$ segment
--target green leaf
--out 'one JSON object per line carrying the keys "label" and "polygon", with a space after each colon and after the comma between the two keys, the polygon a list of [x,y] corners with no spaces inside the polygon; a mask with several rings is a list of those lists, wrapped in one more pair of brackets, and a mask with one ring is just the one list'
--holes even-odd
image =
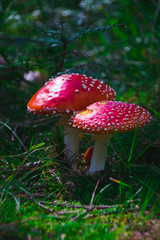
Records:
{"label": "green leaf", "polygon": [[42,142],[36,145],[34,145],[28,150],[32,151],[41,147],[45,145],[45,142]]}

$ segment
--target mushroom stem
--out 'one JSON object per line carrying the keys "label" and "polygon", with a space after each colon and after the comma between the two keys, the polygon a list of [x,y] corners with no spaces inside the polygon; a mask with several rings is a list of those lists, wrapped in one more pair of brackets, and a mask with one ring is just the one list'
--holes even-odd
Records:
{"label": "mushroom stem", "polygon": [[75,156],[75,154],[77,154],[79,150],[79,135],[77,129],[73,129],[72,127],[68,126],[68,124],[65,124],[64,127],[64,143],[66,147],[65,153],[67,157],[67,158],[71,158]]}
{"label": "mushroom stem", "polygon": [[94,135],[95,143],[92,157],[91,162],[90,169],[89,167],[89,172],[94,173],[98,171],[101,171],[105,169],[106,153],[106,147],[108,146],[110,139],[112,136],[112,134],[108,134],[104,136],[100,135]]}
{"label": "mushroom stem", "polygon": [[68,121],[70,114],[63,114],[61,117],[59,122],[61,126],[63,123],[64,129],[64,141],[65,147],[66,147],[64,152],[66,157],[69,161],[73,170],[77,170],[77,165],[76,161],[77,155],[79,151],[79,132],[78,130],[73,128],[69,126]]}

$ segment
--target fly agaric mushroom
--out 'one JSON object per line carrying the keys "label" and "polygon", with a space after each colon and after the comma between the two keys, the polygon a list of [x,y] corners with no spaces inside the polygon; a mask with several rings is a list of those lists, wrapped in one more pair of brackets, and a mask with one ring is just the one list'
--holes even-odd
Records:
{"label": "fly agaric mushroom", "polygon": [[[93,103],[93,102],[100,101],[104,99],[109,100],[115,100],[116,96],[115,92],[112,88],[100,81],[91,77],[87,77],[86,75],[82,75],[71,73],[73,74],[67,74],[59,76],[53,79],[46,84],[32,97],[28,103],[27,107],[28,111],[34,114],[40,115],[61,114],[60,123],[64,125],[64,143],[66,146],[65,154],[68,159],[72,159],[72,158],[79,150],[79,136],[78,131],[72,128],[68,125],[68,120],[72,113],[74,113]],[[71,168],[74,168],[73,164]]]}
{"label": "fly agaric mushroom", "polygon": [[149,112],[143,108],[134,104],[126,103],[118,101],[102,101],[94,103],[78,113],[70,119],[70,125],[75,128],[87,133],[92,133],[95,143],[90,167],[89,172],[94,173],[97,171],[104,170],[105,166],[105,159],[106,147],[108,144],[111,137],[114,132],[121,133],[130,131],[134,131],[136,128],[140,128],[148,124],[151,120],[151,116]]}

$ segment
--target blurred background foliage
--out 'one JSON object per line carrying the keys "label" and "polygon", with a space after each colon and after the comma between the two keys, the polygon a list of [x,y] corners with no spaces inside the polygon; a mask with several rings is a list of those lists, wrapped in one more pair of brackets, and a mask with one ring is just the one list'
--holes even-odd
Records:
{"label": "blurred background foliage", "polygon": [[[127,101],[141,105],[149,109],[153,116],[159,117],[160,83],[160,77],[159,73],[160,65],[160,39],[160,0],[133,0],[129,1],[121,0],[81,0],[75,1],[65,0],[0,0],[0,7],[0,100],[0,119],[16,129],[21,125],[21,138],[24,143],[27,136],[22,129],[29,128],[31,124],[27,121],[36,119],[36,116],[29,115],[26,110],[26,106],[31,96],[47,81],[53,76],[67,72],[76,72],[90,76],[96,77],[108,84],[116,90],[117,94],[117,100]],[[52,120],[45,119],[45,125],[51,124]]]}

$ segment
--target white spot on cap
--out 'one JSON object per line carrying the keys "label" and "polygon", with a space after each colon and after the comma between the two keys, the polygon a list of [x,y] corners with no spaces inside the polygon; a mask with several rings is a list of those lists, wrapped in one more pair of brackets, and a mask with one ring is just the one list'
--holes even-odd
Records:
{"label": "white spot on cap", "polygon": [[87,89],[87,86],[84,84],[82,84],[82,88],[85,89]]}

